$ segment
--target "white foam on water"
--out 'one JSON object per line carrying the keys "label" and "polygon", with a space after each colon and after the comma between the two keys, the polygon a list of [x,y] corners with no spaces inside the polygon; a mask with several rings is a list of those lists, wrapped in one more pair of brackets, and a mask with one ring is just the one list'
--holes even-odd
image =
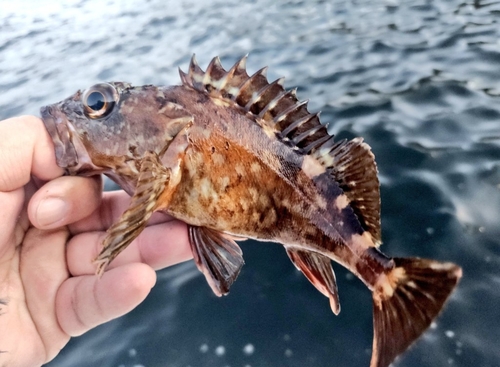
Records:
{"label": "white foam on water", "polygon": [[245,345],[243,349],[243,353],[246,355],[252,355],[254,353],[255,349],[254,345],[249,343],[250,344]]}
{"label": "white foam on water", "polygon": [[215,350],[215,354],[220,357],[221,356],[225,355],[226,351],[225,347],[223,346],[217,346]]}
{"label": "white foam on water", "polygon": [[202,344],[199,349],[201,353],[207,353],[209,349],[208,345],[206,344]]}

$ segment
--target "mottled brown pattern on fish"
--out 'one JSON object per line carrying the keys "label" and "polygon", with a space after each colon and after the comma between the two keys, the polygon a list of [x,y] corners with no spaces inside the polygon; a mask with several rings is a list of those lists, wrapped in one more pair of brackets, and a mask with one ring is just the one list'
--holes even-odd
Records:
{"label": "mottled brown pattern on fish", "polygon": [[[342,194],[340,188],[331,185],[331,179],[326,175],[317,179],[318,183],[314,183],[302,169],[304,158],[293,153],[291,149],[283,146],[276,140],[271,140],[238,109],[225,109],[209,98],[197,104],[198,95],[175,87],[171,92],[179,103],[188,107],[198,125],[191,129],[189,137],[192,146],[187,150],[183,170],[183,179],[173,200],[168,209],[169,213],[194,225],[209,224],[212,228],[253,238],[266,239],[298,245],[310,244],[312,248],[320,249],[326,247],[333,252],[335,246],[331,239],[337,237],[339,232],[343,232],[348,240],[350,223],[356,220],[352,211],[343,214],[336,206],[336,198]],[[324,183],[325,191],[317,192],[320,183]],[[215,115],[219,117],[215,122],[206,118]],[[344,222],[346,230],[342,230]]]}
{"label": "mottled brown pattern on fish", "polygon": [[[230,119],[230,123],[242,123],[239,134],[227,133],[228,126],[222,122],[213,129],[209,130],[202,125],[192,129],[189,138],[192,146],[187,150],[182,173],[184,179],[177,189],[179,194],[170,204],[168,211],[190,223],[200,225],[209,223],[212,228],[231,233],[235,233],[254,238],[267,238],[275,236],[283,228],[289,228],[293,219],[292,213],[304,211],[304,203],[296,200],[301,193],[292,191],[294,187],[284,184],[280,161],[276,159],[277,171],[270,171],[268,165],[258,153],[252,143],[241,144],[252,131],[247,122],[240,115],[226,116],[225,110],[217,111],[221,117]],[[220,106],[207,100],[202,109],[204,114],[213,110],[219,110]],[[288,168],[286,174],[290,177],[300,174],[300,170]],[[201,114],[195,117],[203,118]],[[257,135],[257,140],[262,138]]]}
{"label": "mottled brown pattern on fish", "polygon": [[226,294],[243,266],[242,252],[233,238],[249,237],[283,244],[291,260],[320,292],[329,298],[332,311],[337,314],[340,306],[335,279],[330,260],[334,260],[347,268],[362,280],[373,293],[374,337],[371,367],[386,367],[426,329],[439,312],[461,276],[461,269],[453,264],[415,258],[407,259],[389,258],[378,250],[381,241],[379,184],[374,156],[362,138],[337,141],[328,134],[328,126],[320,124],[319,113],[309,113],[306,101],[299,101],[294,90],[284,90],[282,78],[268,83],[264,67],[249,77],[243,58],[227,71],[215,57],[204,72],[193,58],[187,73],[179,72],[183,85],[171,87],[133,86],[126,83],[100,83],[61,102],[42,109],[42,116],[54,143],[57,161],[69,174],[88,175],[104,173],[115,181],[132,196],[131,205],[108,232],[103,249],[97,258],[98,274],[141,232],[153,211],[162,210],[186,222],[195,262],[216,295]]}

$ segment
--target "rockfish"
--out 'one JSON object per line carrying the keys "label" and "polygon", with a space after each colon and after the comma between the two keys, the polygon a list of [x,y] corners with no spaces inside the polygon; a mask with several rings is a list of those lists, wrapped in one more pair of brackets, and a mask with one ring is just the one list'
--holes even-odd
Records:
{"label": "rockfish", "polygon": [[292,262],[321,293],[328,297],[332,312],[339,314],[340,304],[331,259],[346,267],[366,285],[373,295],[374,334],[371,367],[386,367],[419,337],[438,314],[461,277],[461,268],[455,264],[417,258],[390,258],[380,251],[380,195],[376,164],[369,146],[360,138],[336,141],[319,119],[319,113],[309,113],[306,101],[298,101],[295,90],[283,89],[283,78],[268,83],[265,67],[249,77],[246,71],[246,56],[226,72],[216,56],[203,72],[193,57],[187,73],[180,71],[181,85],[161,87],[150,85],[136,87],[124,82],[99,83],[58,103],[40,109],[43,121],[54,142],[57,162],[70,175],[86,176],[104,174],[113,180],[132,197],[130,206],[116,223],[109,228],[100,253],[96,259],[98,274],[141,233],[153,212],[162,211],[188,224],[189,240],[196,264],[217,296],[226,295],[244,263],[241,250],[235,240],[244,238],[281,243]]}

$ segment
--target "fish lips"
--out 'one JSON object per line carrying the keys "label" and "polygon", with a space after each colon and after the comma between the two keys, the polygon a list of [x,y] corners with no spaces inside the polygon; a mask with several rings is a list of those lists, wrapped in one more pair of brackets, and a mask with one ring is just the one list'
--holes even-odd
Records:
{"label": "fish lips", "polygon": [[56,105],[49,105],[41,108],[40,111],[43,122],[52,139],[55,148],[56,160],[57,165],[69,171],[78,165],[78,155],[72,140],[72,136],[67,118],[60,112]]}
{"label": "fish lips", "polygon": [[102,173],[106,171],[101,167],[96,166],[92,161],[84,145],[74,127],[67,117],[65,113],[61,111],[59,104],[42,107],[40,111],[43,122],[53,141],[55,149],[56,161],[57,165],[66,170],[66,174],[73,175],[90,176]]}

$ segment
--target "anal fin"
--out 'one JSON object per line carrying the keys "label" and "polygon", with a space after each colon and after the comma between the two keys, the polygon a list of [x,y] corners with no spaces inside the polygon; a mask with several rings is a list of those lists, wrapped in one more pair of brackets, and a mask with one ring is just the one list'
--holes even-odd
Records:
{"label": "anal fin", "polygon": [[338,315],[340,311],[340,305],[335,275],[331,265],[331,260],[328,258],[320,254],[308,251],[304,251],[293,248],[286,248],[287,254],[293,263],[320,292],[329,298],[331,308],[334,314]]}
{"label": "anal fin", "polygon": [[242,252],[240,248],[233,239],[220,232],[204,227],[189,226],[189,239],[195,262],[199,270],[204,274],[207,281],[213,291],[218,297],[228,293],[230,287],[236,279],[244,263]]}

